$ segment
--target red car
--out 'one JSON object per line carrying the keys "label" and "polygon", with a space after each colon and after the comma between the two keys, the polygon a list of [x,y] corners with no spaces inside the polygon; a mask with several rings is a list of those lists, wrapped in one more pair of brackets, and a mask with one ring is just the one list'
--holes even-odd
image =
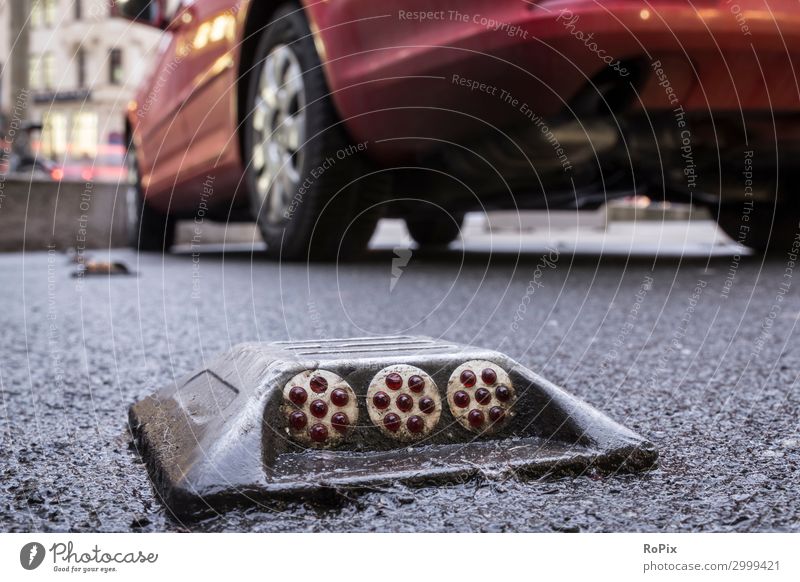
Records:
{"label": "red car", "polygon": [[736,240],[758,249],[792,244],[800,215],[797,198],[788,195],[800,138],[800,84],[792,64],[800,55],[800,13],[794,0],[417,0],[392,1],[352,0],[290,2],[266,0],[117,0],[113,5],[117,15],[165,29],[155,71],[129,108],[127,119],[134,240],[140,249],[162,249],[172,242],[175,219],[198,217],[228,221],[257,219],[271,255],[294,260],[334,258],[354,254],[364,247],[381,216],[402,217],[419,245],[444,244],[456,238],[465,211],[505,208],[590,208],[633,192],[710,206],[724,229]]}

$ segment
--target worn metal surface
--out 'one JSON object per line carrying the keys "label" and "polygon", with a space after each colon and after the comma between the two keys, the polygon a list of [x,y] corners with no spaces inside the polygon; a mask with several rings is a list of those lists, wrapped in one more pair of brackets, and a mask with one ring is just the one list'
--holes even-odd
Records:
{"label": "worn metal surface", "polygon": [[[658,457],[653,445],[499,352],[421,337],[397,336],[241,344],[215,359],[212,363],[130,407],[130,425],[162,500],[179,516],[277,495],[315,494],[328,489],[360,488],[397,482],[416,484],[463,480],[476,474],[514,476],[583,470],[591,464],[596,470],[627,471],[653,468]],[[355,391],[361,413],[365,417],[367,389],[377,372],[398,363],[425,369],[438,385],[446,386],[452,374],[462,372],[465,360],[482,365],[480,369],[495,365],[508,372],[506,383],[515,386],[514,414],[486,434],[477,436],[458,423],[448,408],[443,409],[440,428],[414,446],[395,443],[370,424],[358,424],[336,449],[322,450],[292,438],[286,419],[284,394],[287,382],[308,370],[323,370],[341,377]]]}

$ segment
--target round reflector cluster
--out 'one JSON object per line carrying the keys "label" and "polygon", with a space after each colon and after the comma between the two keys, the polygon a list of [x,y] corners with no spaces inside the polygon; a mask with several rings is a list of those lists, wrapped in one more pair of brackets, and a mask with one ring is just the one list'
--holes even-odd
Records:
{"label": "round reflector cluster", "polygon": [[317,447],[329,447],[341,443],[358,420],[358,408],[355,394],[350,385],[339,376],[326,370],[307,370],[297,375],[286,384],[283,391],[284,401],[284,412],[286,416],[288,432],[294,440],[307,445]]}
{"label": "round reflector cluster", "polygon": [[474,360],[467,362],[455,369],[448,382],[447,397],[448,404],[453,415],[460,424],[471,431],[481,433],[490,433],[500,429],[513,413],[512,408],[516,396],[509,375],[501,368],[490,361]]}
{"label": "round reflector cluster", "polygon": [[421,369],[407,365],[392,365],[378,372],[370,384],[367,394],[367,406],[370,419],[386,435],[396,440],[405,441],[419,440],[432,432],[439,420],[442,408],[441,400],[438,389],[432,378]]}

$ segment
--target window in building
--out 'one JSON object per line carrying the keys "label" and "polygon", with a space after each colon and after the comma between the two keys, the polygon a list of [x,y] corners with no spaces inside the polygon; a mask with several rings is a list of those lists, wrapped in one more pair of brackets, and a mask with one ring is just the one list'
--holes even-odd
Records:
{"label": "window in building", "polygon": [[80,0],[74,0],[74,16],[75,20],[79,21],[81,20],[83,15],[82,12],[82,1]]}
{"label": "window in building", "polygon": [[43,126],[41,140],[42,153],[47,157],[54,158],[62,158],[66,153],[68,145],[67,120],[66,114],[61,112],[51,112],[44,117]]}
{"label": "window in building", "polygon": [[35,90],[41,88],[41,58],[32,54],[29,58],[29,83],[30,89]]}
{"label": "window in building", "polygon": [[43,20],[43,16],[42,5],[41,0],[35,0],[32,5],[30,15],[30,26],[33,28],[38,28],[42,26]]}
{"label": "window in building", "polygon": [[96,157],[98,148],[98,117],[97,113],[91,112],[79,112],[74,115],[73,120],[72,145],[72,153],[74,157]]}
{"label": "window in building", "polygon": [[55,75],[55,63],[53,54],[48,52],[43,55],[41,61],[42,80],[44,88],[49,89],[53,88]]}
{"label": "window in building", "polygon": [[123,84],[123,62],[122,64],[123,57],[121,49],[115,48],[110,51],[109,66],[109,80],[111,84],[118,85]]}
{"label": "window in building", "polygon": [[79,47],[76,53],[77,82],[78,88],[85,88],[87,83],[86,72],[86,52],[83,47]]}
{"label": "window in building", "polygon": [[56,0],[44,0],[44,19],[47,26],[50,27],[55,23],[57,14],[57,5]]}

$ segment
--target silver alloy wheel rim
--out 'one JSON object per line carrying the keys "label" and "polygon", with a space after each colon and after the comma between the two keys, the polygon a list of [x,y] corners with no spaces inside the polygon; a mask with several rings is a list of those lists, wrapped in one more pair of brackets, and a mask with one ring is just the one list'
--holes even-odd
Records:
{"label": "silver alloy wheel rim", "polygon": [[298,188],[302,163],[301,147],[305,138],[305,94],[302,68],[291,48],[283,43],[273,47],[262,64],[251,121],[254,136],[252,160],[261,207],[258,212],[271,223],[278,223],[288,218],[292,200]]}

